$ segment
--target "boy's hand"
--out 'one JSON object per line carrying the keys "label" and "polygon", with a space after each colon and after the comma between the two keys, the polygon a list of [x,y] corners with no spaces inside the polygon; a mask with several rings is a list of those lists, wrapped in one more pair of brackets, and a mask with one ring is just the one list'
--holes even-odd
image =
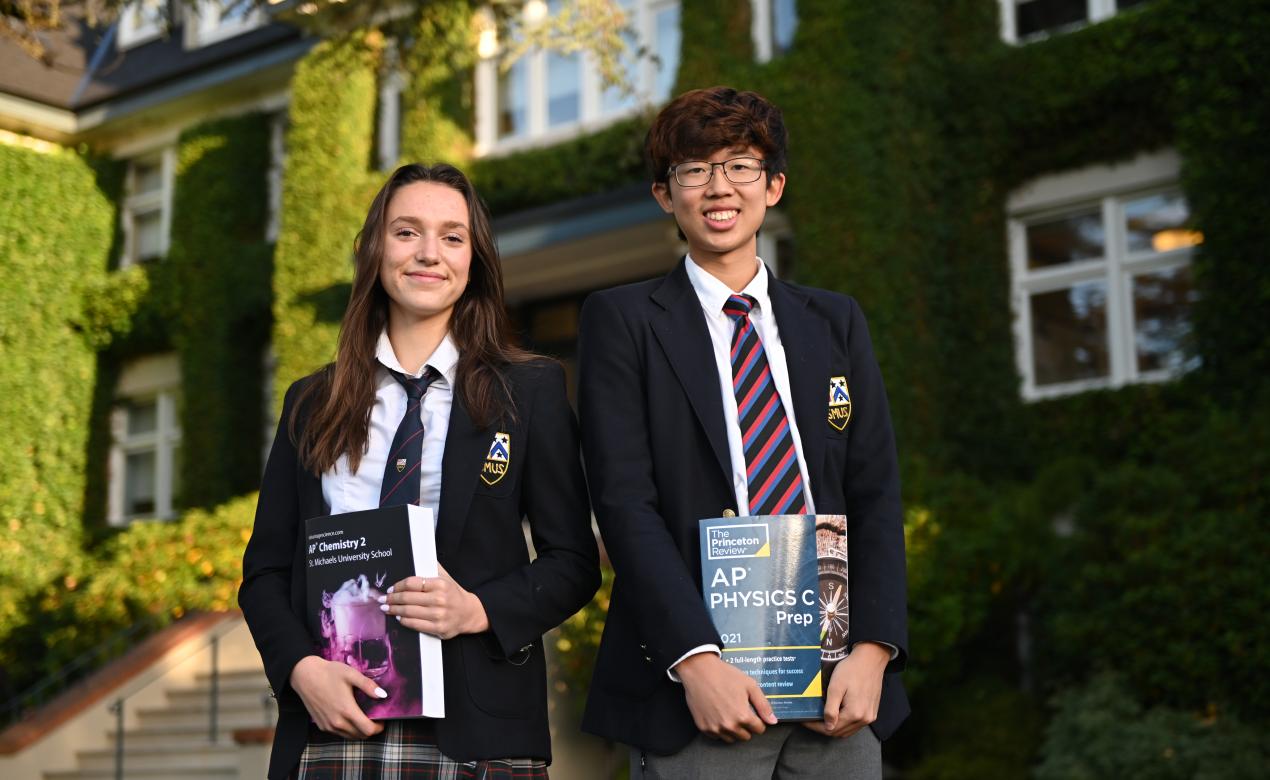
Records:
{"label": "boy's hand", "polygon": [[890,659],[890,651],[881,645],[870,642],[860,642],[834,669],[827,691],[823,721],[804,722],[804,726],[818,733],[832,737],[847,737],[872,723],[877,718],[884,671]]}
{"label": "boy's hand", "polygon": [[686,658],[673,668],[682,681],[688,705],[696,726],[702,733],[729,743],[736,741],[747,741],[754,735],[763,733],[767,726],[777,722],[769,704],[754,680],[711,653],[699,653]]}

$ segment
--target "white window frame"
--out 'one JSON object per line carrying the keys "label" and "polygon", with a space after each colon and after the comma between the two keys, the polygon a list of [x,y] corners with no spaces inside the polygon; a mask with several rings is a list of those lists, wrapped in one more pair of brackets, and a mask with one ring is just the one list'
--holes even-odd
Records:
{"label": "white window frame", "polygon": [[186,9],[185,37],[184,42],[186,49],[195,49],[213,44],[242,34],[263,26],[269,20],[266,13],[261,7],[251,7],[244,16],[236,19],[224,19],[224,11],[236,0],[201,0],[194,6]]}
{"label": "white window frame", "polygon": [[[527,90],[527,130],[520,136],[498,138],[499,43],[491,24],[482,33],[475,79],[476,103],[476,156],[498,155],[526,149],[553,145],[602,128],[635,114],[664,97],[655,94],[659,65],[647,56],[639,58],[635,86],[636,98],[632,105],[607,112],[603,110],[603,86],[593,57],[589,52],[581,51],[580,118],[570,123],[548,128],[547,105],[547,51],[537,50],[525,53]],[[652,52],[656,51],[656,15],[667,8],[682,5],[678,0],[636,0],[634,19],[630,20],[638,42]],[[539,18],[545,13],[546,3],[541,0],[529,0],[525,7],[525,18]]]}
{"label": "white window frame", "polygon": [[390,170],[400,158],[402,120],[401,111],[402,105],[401,96],[406,88],[408,82],[406,74],[398,69],[393,69],[382,77],[379,92],[378,131],[378,146],[377,153],[380,170]]}
{"label": "white window frame", "polygon": [[[128,162],[125,184],[125,198],[120,211],[123,235],[123,254],[120,260],[120,269],[141,263],[141,259],[137,255],[137,239],[135,221],[136,214],[160,211],[160,231],[158,259],[166,255],[170,246],[172,203],[176,160],[174,147],[169,146],[146,154],[139,155]],[[160,190],[142,193],[136,192],[136,168],[138,163],[160,164]]]}
{"label": "white window frame", "polygon": [[144,5],[162,7],[166,5],[165,0],[133,0],[124,7],[119,16],[117,32],[116,47],[121,51],[155,40],[163,35],[165,28],[164,20],[160,17],[147,18],[141,10]]}
{"label": "white window frame", "polygon": [[280,234],[280,227],[282,206],[283,175],[285,170],[286,150],[285,138],[289,120],[286,111],[280,111],[272,116],[269,121],[270,145],[270,159],[266,177],[268,217],[266,224],[266,242],[276,242]]}
{"label": "white window frame", "polygon": [[756,61],[760,63],[769,62],[776,54],[773,46],[774,40],[773,17],[773,0],[751,0],[751,31]]}
{"label": "white window frame", "polygon": [[[1177,375],[1172,370],[1139,371],[1137,366],[1131,278],[1140,274],[1190,266],[1193,249],[1185,248],[1159,253],[1128,255],[1124,228],[1124,202],[1154,194],[1179,191],[1180,157],[1171,150],[1139,156],[1125,165],[1099,166],[1037,179],[1011,195],[1008,206],[1007,235],[1011,272],[1011,293],[1017,366],[1022,378],[1022,396],[1027,400],[1038,400],[1134,383],[1168,381]],[[1036,384],[1031,322],[1031,295],[1059,290],[1087,281],[1102,281],[1106,284],[1108,371],[1106,376],[1040,386]],[[1097,206],[1104,226],[1104,258],[1059,266],[1027,269],[1027,225]]]}
{"label": "white window frame", "polygon": [[1016,7],[1022,0],[998,0],[1000,7],[1001,35],[1004,41],[1011,44],[1023,44],[1084,27],[1115,16],[1117,12],[1116,0],[1086,0],[1087,8],[1085,21],[1049,31],[1041,31],[1019,38],[1016,31]]}
{"label": "white window frame", "polygon": [[787,258],[782,257],[778,249],[780,240],[793,237],[793,231],[785,214],[775,209],[767,209],[763,224],[757,235],[756,250],[758,257],[762,259],[774,276],[778,278],[784,278],[789,271]]}
{"label": "white window frame", "polygon": [[[121,374],[116,391],[116,404],[110,415],[112,442],[108,458],[108,503],[107,520],[111,526],[123,526],[137,520],[148,519],[167,520],[177,516],[174,505],[175,451],[181,442],[182,434],[178,412],[180,389],[180,374],[179,359],[175,352],[142,358],[127,365]],[[155,511],[151,514],[137,515],[125,513],[126,458],[130,453],[155,451]],[[128,436],[127,402],[155,400],[156,406],[156,428],[153,432]]]}

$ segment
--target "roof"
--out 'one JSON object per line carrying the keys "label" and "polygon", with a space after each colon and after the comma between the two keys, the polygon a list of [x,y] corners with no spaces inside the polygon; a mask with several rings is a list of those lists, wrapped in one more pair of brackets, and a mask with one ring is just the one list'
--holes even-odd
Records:
{"label": "roof", "polygon": [[[64,28],[39,34],[46,51],[46,62],[34,59],[12,40],[0,38],[0,91],[56,108],[78,110],[147,90],[299,39],[303,35],[298,29],[279,23],[271,23],[247,32],[195,49],[184,48],[184,25],[176,25],[163,37],[119,51],[109,25],[90,26],[77,8],[66,8],[68,22]],[[97,54],[105,41],[109,47]],[[93,68],[95,53],[100,58]]]}

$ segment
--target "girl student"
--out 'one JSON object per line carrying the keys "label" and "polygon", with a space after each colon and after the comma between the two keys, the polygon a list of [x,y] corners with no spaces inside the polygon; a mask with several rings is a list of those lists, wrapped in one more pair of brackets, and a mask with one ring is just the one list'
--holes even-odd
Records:
{"label": "girl student", "polygon": [[[269,769],[269,778],[428,777],[546,778],[550,752],[542,635],[582,607],[599,587],[598,559],[579,454],[576,421],[568,403],[562,366],[509,344],[500,263],[487,211],[467,177],[453,166],[410,164],[396,170],[374,199],[355,243],[355,275],[333,363],[290,386],[264,475],[239,598],[280,708]],[[354,691],[383,698],[375,683],[351,667],[319,656],[305,619],[304,521],[310,517],[369,509],[414,502],[434,512],[439,577],[410,577],[393,584],[383,609],[404,626],[442,639],[445,718],[371,721],[355,702]],[[521,525],[527,517],[536,555],[531,562]]]}

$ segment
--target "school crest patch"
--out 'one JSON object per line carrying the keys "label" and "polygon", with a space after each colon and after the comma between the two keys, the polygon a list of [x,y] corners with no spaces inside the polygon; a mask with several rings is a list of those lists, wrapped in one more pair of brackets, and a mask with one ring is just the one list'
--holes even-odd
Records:
{"label": "school crest patch", "polygon": [[398,473],[402,473],[407,465],[407,458],[398,458],[395,465]]}
{"label": "school crest patch", "polygon": [[510,460],[510,435],[505,432],[497,432],[494,437],[481,470],[480,477],[485,484],[492,486],[498,483],[506,475]]}
{"label": "school crest patch", "polygon": [[845,376],[834,376],[829,379],[829,397],[828,420],[829,424],[838,431],[844,430],[851,417],[852,405]]}

